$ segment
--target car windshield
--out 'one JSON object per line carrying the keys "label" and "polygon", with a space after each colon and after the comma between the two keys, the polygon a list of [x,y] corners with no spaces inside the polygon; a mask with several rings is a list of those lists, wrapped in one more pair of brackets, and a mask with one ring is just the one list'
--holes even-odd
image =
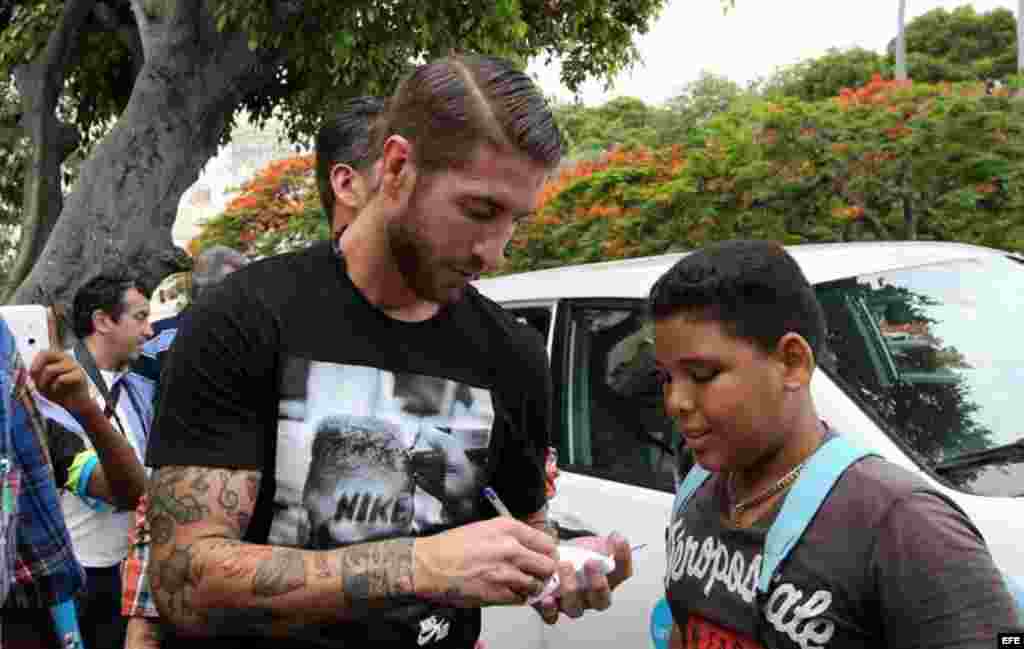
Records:
{"label": "car windshield", "polygon": [[1024,452],[1017,442],[1024,437],[1024,426],[1018,401],[1024,399],[1024,346],[1018,338],[1024,312],[1024,266],[1009,257],[987,256],[846,279],[820,286],[817,290],[829,323],[829,356],[822,365],[875,413],[915,456],[956,488],[983,496],[1024,496]]}

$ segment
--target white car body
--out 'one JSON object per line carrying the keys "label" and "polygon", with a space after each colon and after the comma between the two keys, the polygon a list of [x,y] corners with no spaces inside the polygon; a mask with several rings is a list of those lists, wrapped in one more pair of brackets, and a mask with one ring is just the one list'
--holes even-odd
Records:
{"label": "white car body", "polygon": [[[579,442],[567,426],[573,426],[572,413],[562,412],[555,420],[561,453],[557,496],[549,504],[554,517],[577,522],[577,527],[604,534],[620,530],[632,544],[648,544],[634,555],[635,575],[615,592],[611,610],[590,613],[575,621],[563,617],[556,626],[545,626],[538,615],[528,607],[484,609],[483,637],[488,649],[586,647],[663,647],[667,629],[663,611],[653,614],[664,595],[663,578],[666,563],[664,537],[673,497],[670,489],[657,489],[592,475],[575,468],[573,445]],[[539,313],[538,326],[544,325],[543,311],[551,313],[547,322],[548,350],[552,356],[557,408],[573,410],[565,391],[575,390],[577,378],[570,373],[580,360],[573,357],[567,311],[604,304],[642,305],[654,281],[684,255],[666,255],[639,259],[574,266],[483,280],[476,283],[479,290],[514,313]],[[1024,496],[1024,480],[1015,494],[1004,496],[976,495],[949,485],[913,458],[888,430],[826,372],[818,370],[812,381],[812,394],[822,418],[846,434],[855,437],[893,461],[917,473],[934,488],[959,504],[985,536],[995,561],[1019,596],[1024,585]],[[814,286],[858,276],[901,272],[941,264],[973,263],[977,260],[1007,259],[1008,253],[961,244],[893,242],[807,245],[788,248]],[[1015,302],[1022,301],[1020,314],[1024,316],[1024,296],[1004,296]]]}

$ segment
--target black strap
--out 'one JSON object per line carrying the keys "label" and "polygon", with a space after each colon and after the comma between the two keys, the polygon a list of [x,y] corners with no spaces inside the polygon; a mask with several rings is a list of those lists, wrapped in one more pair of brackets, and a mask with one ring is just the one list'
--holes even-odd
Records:
{"label": "black strap", "polygon": [[75,356],[92,382],[100,392],[105,402],[104,414],[108,419],[113,418],[122,433],[126,435],[127,431],[116,412],[116,405],[120,396],[121,382],[116,383],[112,392],[97,366],[94,358],[87,346],[81,339],[75,342]]}
{"label": "black strap", "polygon": [[132,407],[135,412],[140,424],[143,428],[144,439],[149,440],[149,432],[141,406],[138,400],[139,398],[126,378],[123,378],[115,384],[114,393],[117,393],[119,389],[123,386],[129,398]]}
{"label": "black strap", "polygon": [[75,356],[93,383],[98,388],[106,403],[110,403],[111,392],[106,382],[97,366],[94,358],[87,346],[81,339],[75,342]]}

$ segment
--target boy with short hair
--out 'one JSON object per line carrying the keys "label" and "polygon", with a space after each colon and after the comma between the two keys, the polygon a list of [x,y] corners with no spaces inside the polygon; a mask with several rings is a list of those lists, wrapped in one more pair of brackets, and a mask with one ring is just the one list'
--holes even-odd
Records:
{"label": "boy with short hair", "polygon": [[789,649],[868,647],[991,647],[996,633],[1016,624],[1014,603],[979,531],[955,504],[911,472],[876,456],[861,457],[842,470],[802,535],[765,588],[762,571],[769,570],[766,558],[773,550],[765,541],[802,471],[832,444],[846,442],[817,415],[809,384],[826,342],[826,322],[814,292],[794,259],[776,242],[727,240],[684,257],[653,285],[649,302],[655,329],[655,354],[662,379],[666,412],[675,419],[698,466],[710,475],[676,505],[668,531],[666,590],[674,617],[673,646],[695,647],[715,638],[729,646]]}

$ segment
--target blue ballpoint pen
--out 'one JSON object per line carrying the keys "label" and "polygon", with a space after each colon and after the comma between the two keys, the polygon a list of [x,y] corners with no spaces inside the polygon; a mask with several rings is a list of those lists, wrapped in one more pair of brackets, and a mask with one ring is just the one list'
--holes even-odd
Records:
{"label": "blue ballpoint pen", "polygon": [[500,516],[504,516],[513,517],[509,510],[500,499],[492,488],[488,486],[483,488],[483,494]]}

